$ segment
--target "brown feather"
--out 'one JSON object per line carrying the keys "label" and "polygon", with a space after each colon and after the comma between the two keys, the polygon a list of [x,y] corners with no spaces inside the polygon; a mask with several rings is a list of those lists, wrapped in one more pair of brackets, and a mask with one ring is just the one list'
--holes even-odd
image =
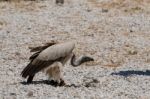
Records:
{"label": "brown feather", "polygon": [[33,61],[43,50],[57,43],[56,41],[52,41],[48,43],[47,42],[44,46],[34,47],[29,47],[29,48],[31,52],[36,52],[30,56],[29,59],[29,60]]}
{"label": "brown feather", "polygon": [[53,61],[49,61],[35,60],[31,61],[24,69],[21,74],[22,76],[22,77],[26,78],[27,76],[34,75],[40,71],[54,63],[55,61],[59,61],[63,59],[64,58],[60,58],[58,59]]}
{"label": "brown feather", "polygon": [[35,47],[29,47],[30,51],[31,52],[35,52],[40,51],[40,52],[49,47],[53,45],[59,43],[56,41],[51,41],[51,42],[44,44],[46,45]]}
{"label": "brown feather", "polygon": [[29,60],[33,61],[40,53],[42,51],[39,51],[35,53],[30,56]]}
{"label": "brown feather", "polygon": [[49,65],[51,65],[53,62],[44,61],[38,60],[35,62],[35,64],[32,63],[41,52],[48,47],[53,45],[56,44],[56,41],[51,41],[53,42],[47,43],[43,46],[35,47],[30,47],[28,48],[32,50],[29,51],[34,52],[36,52],[32,55],[31,55],[29,59],[32,61],[24,68],[24,69],[21,73],[22,77],[26,78],[27,76],[32,75],[33,75],[41,70]]}

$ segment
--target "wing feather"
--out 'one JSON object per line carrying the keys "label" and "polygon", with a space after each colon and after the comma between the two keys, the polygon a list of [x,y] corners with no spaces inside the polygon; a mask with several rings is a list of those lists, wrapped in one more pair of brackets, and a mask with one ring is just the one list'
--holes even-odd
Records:
{"label": "wing feather", "polygon": [[74,46],[74,43],[70,42],[69,43],[67,42],[68,43],[56,44],[54,45],[49,47],[44,50],[38,52],[34,54],[30,57],[31,62],[23,69],[22,74],[21,72],[22,77],[26,78],[27,76],[34,75],[40,71],[44,69],[52,64],[56,61],[60,61],[65,58],[65,57],[71,53],[74,48],[75,44]]}
{"label": "wing feather", "polygon": [[68,42],[66,43],[56,44],[50,47],[49,47],[41,52],[37,58],[37,59],[42,60],[48,61],[49,60],[55,60],[61,57],[64,57],[70,54],[70,52],[71,54],[75,46],[74,42]]}
{"label": "wing feather", "polygon": [[51,42],[44,44],[46,45],[35,47],[29,47],[31,53],[32,52],[40,51],[40,52],[44,50],[49,47],[58,43],[57,41],[51,41]]}
{"label": "wing feather", "polygon": [[38,72],[50,65],[53,63],[51,62],[45,61],[37,60],[36,61],[33,65],[33,63],[35,60],[32,60],[34,61],[30,63],[26,66],[28,67],[24,67],[26,68],[22,71],[22,74],[21,72],[22,77],[26,78],[27,76],[36,74]]}
{"label": "wing feather", "polygon": [[41,52],[42,51],[39,51],[30,56],[29,60],[31,60],[31,61],[35,59]]}
{"label": "wing feather", "polygon": [[56,61],[60,61],[64,58],[60,58],[54,61],[48,61],[38,60],[36,59],[32,61],[32,62],[27,65],[27,68],[26,66],[24,70],[23,70],[21,74],[23,78],[24,77],[25,78],[30,75],[33,75],[46,68],[49,66],[51,66],[51,64],[52,64]]}

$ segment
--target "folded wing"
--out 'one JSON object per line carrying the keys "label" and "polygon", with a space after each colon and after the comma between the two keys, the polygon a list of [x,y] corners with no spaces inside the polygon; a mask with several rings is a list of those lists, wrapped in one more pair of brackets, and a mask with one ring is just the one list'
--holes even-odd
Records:
{"label": "folded wing", "polygon": [[73,48],[74,50],[75,44],[72,42],[68,42],[66,43],[62,43],[53,45],[40,52],[38,52],[34,54],[30,57],[31,62],[25,67],[21,74],[22,76],[22,77],[26,78],[28,76],[34,75],[40,71],[46,68],[52,64],[56,61],[60,61],[62,60],[71,53],[72,53]]}

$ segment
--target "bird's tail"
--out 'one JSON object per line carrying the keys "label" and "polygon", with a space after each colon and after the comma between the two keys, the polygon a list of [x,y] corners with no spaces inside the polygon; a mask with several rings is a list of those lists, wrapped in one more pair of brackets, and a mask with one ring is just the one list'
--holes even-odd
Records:
{"label": "bird's tail", "polygon": [[31,83],[35,75],[36,74],[34,74],[31,72],[32,68],[32,60],[23,70],[21,73],[21,75],[24,79],[25,78],[28,76],[27,83]]}
{"label": "bird's tail", "polygon": [[25,78],[31,74],[29,72],[32,66],[30,65],[32,65],[31,62],[23,69],[22,73],[21,71],[21,75],[24,79]]}

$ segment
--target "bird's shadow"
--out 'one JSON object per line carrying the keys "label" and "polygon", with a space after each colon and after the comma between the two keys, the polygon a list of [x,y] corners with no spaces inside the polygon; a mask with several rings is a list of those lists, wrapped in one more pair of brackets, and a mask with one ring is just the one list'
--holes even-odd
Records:
{"label": "bird's shadow", "polygon": [[[53,83],[55,82],[48,80],[42,80],[38,81],[32,81],[32,83],[27,83],[26,81],[20,82],[21,84],[26,85],[31,85],[34,84],[32,85],[43,84],[50,85],[54,87],[58,87]],[[65,87],[80,87],[80,86],[73,84],[69,85],[65,85]]]}
{"label": "bird's shadow", "polygon": [[52,81],[46,80],[41,80],[39,81],[32,81],[32,83],[27,83],[26,81],[20,82],[21,84],[25,85],[29,85],[32,84],[30,85],[35,84],[33,85],[40,84],[45,84],[54,86],[54,83]]}
{"label": "bird's shadow", "polygon": [[[94,86],[95,84],[99,83],[99,81],[97,79],[92,79],[92,81],[89,82],[85,82],[86,83],[80,84],[80,85],[76,85],[77,84],[63,85],[64,87],[74,87],[74,88],[78,88],[83,86],[85,86],[85,87],[96,87],[96,86]],[[57,87],[56,83],[53,82],[53,81],[50,81],[50,80],[40,80],[40,81],[32,81],[32,83],[28,83],[24,81],[23,82],[20,82],[21,84],[23,84],[23,85],[32,85],[33,84],[33,85],[36,85],[36,84],[46,84],[46,85],[50,85],[54,87]],[[62,86],[59,86],[59,87],[62,87]],[[94,85],[93,84],[94,84]]]}
{"label": "bird's shadow", "polygon": [[128,71],[124,71],[114,72],[110,74],[113,75],[118,75],[126,77],[134,75],[141,75],[146,76],[150,76],[150,70],[142,71],[130,70],[126,70]]}

